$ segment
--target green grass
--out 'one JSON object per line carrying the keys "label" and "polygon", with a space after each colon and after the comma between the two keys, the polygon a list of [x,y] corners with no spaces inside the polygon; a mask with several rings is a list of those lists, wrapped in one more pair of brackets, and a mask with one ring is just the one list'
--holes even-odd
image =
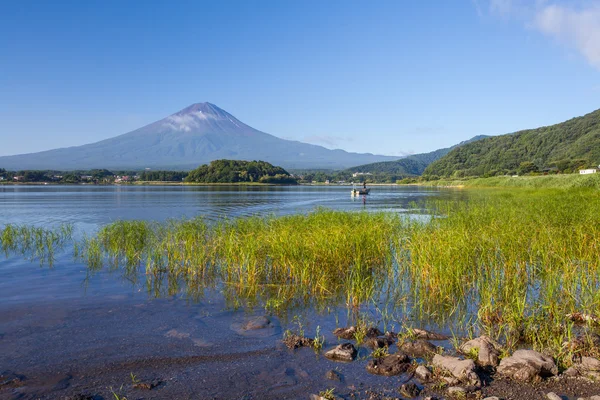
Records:
{"label": "green grass", "polygon": [[66,224],[61,226],[56,230],[52,230],[39,227],[23,225],[8,224],[0,229],[0,249],[5,253],[6,257],[15,253],[20,254],[31,261],[39,260],[41,266],[46,263],[52,266],[54,262],[54,257],[57,250],[61,250],[67,242],[71,241],[73,230],[72,225]]}
{"label": "green grass", "polygon": [[445,179],[419,183],[420,185],[435,186],[474,187],[474,188],[483,187],[522,188],[549,188],[564,189],[591,188],[600,189],[600,173],[583,175],[577,174],[564,174],[514,177],[504,176],[485,178],[459,179]]}

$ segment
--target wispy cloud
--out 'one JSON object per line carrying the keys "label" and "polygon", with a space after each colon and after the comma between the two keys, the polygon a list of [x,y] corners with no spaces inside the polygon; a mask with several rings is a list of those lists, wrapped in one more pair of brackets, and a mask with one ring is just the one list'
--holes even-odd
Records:
{"label": "wispy cloud", "polygon": [[350,142],[354,139],[348,137],[344,137],[325,135],[313,135],[311,136],[307,136],[302,139],[302,141],[310,143],[328,146],[333,147],[338,146],[342,143]]}
{"label": "wispy cloud", "polygon": [[567,47],[575,50],[579,53],[595,68],[600,69],[600,3],[596,1],[571,1],[563,3],[547,0],[471,0],[479,16],[487,13],[492,16],[522,20],[526,26],[534,29],[546,36],[558,41]]}
{"label": "wispy cloud", "polygon": [[568,46],[574,48],[584,56],[590,64],[599,69],[600,69],[600,4],[596,3],[585,8],[576,9],[554,4],[544,6],[537,11],[532,25],[545,35],[553,37]]}

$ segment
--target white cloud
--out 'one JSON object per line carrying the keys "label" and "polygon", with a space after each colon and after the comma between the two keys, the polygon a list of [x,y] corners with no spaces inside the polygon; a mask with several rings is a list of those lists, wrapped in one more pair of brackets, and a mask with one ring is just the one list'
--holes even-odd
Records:
{"label": "white cloud", "polygon": [[508,16],[513,10],[514,5],[512,0],[491,0],[489,5],[491,14],[498,14],[504,16]]}
{"label": "white cloud", "polygon": [[353,139],[346,137],[332,136],[326,135],[315,135],[311,136],[303,137],[302,141],[309,143],[318,144],[333,147],[339,146],[340,142],[351,142]]}
{"label": "white cloud", "polygon": [[202,112],[203,111],[196,111],[192,112],[183,114],[175,114],[170,116],[166,118],[166,121],[163,125],[174,130],[189,132],[194,128],[200,127],[200,121],[212,119],[217,119],[215,115]]}
{"label": "white cloud", "polygon": [[540,7],[536,13],[533,22],[533,26],[544,34],[552,37],[569,46],[574,48],[586,58],[590,64],[599,69],[600,69],[600,4],[596,3],[595,5],[590,5],[586,8],[576,9],[553,4]]}
{"label": "white cloud", "polygon": [[592,0],[572,1],[560,3],[555,0],[472,0],[477,13],[481,16],[484,10],[488,9],[489,15],[498,17],[515,19],[521,21],[528,27],[532,28],[549,37],[580,53],[594,67],[600,69],[600,0]]}

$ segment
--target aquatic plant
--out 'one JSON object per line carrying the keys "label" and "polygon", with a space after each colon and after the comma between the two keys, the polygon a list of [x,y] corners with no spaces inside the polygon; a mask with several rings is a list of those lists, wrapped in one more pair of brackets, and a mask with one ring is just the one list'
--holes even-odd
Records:
{"label": "aquatic plant", "polygon": [[54,262],[55,253],[63,249],[66,243],[71,240],[73,232],[73,226],[69,224],[60,225],[56,230],[27,225],[6,224],[3,228],[0,228],[0,247],[7,257],[12,254],[20,254],[31,261],[39,260],[41,266],[46,263],[52,266]]}

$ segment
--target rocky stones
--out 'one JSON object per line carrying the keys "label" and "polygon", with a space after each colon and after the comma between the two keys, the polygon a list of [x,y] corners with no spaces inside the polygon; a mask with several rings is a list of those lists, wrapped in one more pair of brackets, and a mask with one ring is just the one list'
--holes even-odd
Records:
{"label": "rocky stones", "polygon": [[401,386],[399,390],[399,391],[401,395],[408,398],[412,398],[416,397],[420,394],[421,390],[416,384],[412,383],[407,383],[402,385]]}
{"label": "rocky stones", "polygon": [[487,366],[496,367],[499,363],[499,357],[501,353],[501,346],[492,339],[484,335],[480,337],[469,341],[460,346],[460,351],[464,354],[468,354],[474,351],[477,351],[477,363],[482,366],[486,367]]}
{"label": "rocky stones", "polygon": [[[340,328],[336,328],[332,333],[339,338],[348,340],[352,340],[356,338],[357,329],[354,325],[350,327]],[[375,327],[371,327],[366,329],[365,333],[365,337],[370,338],[374,338],[383,335],[381,331]]]}
{"label": "rocky stones", "polygon": [[399,345],[399,349],[403,352],[411,356],[416,357],[423,357],[435,353],[436,347],[431,343],[427,341],[422,339],[417,340],[405,342]]}
{"label": "rocky stones", "polygon": [[349,327],[341,328],[336,328],[333,332],[334,335],[339,338],[348,340],[352,340],[355,338],[356,328],[353,326]]}
{"label": "rocky stones", "polygon": [[525,381],[531,381],[546,377],[552,376],[558,374],[558,369],[552,358],[542,354],[533,350],[517,350],[512,356],[502,359],[498,368],[497,372],[505,376],[510,377],[516,380]]}
{"label": "rocky stones", "polygon": [[161,382],[159,381],[154,381],[150,382],[140,382],[133,384],[133,388],[135,389],[146,390],[151,390],[157,387]]}
{"label": "rocky stones", "polygon": [[296,349],[302,347],[312,347],[313,343],[314,343],[314,339],[307,338],[296,334],[286,334],[283,340],[284,345],[290,349]]}
{"label": "rocky stones", "polygon": [[451,374],[455,378],[462,382],[466,383],[473,386],[480,387],[481,383],[480,379],[476,372],[476,367],[474,361],[470,359],[464,360],[456,357],[444,356],[436,354],[433,359],[433,365]]}
{"label": "rocky stones", "polygon": [[600,379],[600,360],[590,357],[585,357],[581,357],[580,362],[575,364],[562,373],[565,375],[573,377],[574,376],[583,376],[594,379]]}
{"label": "rocky stones", "polygon": [[415,337],[419,339],[432,340],[446,340],[450,338],[448,336],[418,328],[414,328],[413,327],[412,332]]}
{"label": "rocky stones", "polygon": [[393,339],[385,336],[383,337],[372,337],[365,340],[364,344],[368,347],[372,349],[374,349],[388,347],[394,343]]}
{"label": "rocky stones", "polygon": [[329,380],[342,382],[343,380],[343,375],[340,373],[334,370],[330,370],[326,372],[325,377]]}
{"label": "rocky stones", "polygon": [[369,361],[366,367],[367,372],[378,375],[391,376],[397,375],[406,372],[410,367],[410,358],[406,354],[400,353],[396,353],[375,359]]}
{"label": "rocky stones", "polygon": [[421,365],[416,368],[415,373],[415,377],[421,381],[422,382],[427,382],[431,380],[433,376],[433,375],[430,370],[426,367]]}
{"label": "rocky stones", "polygon": [[354,360],[357,354],[356,348],[350,343],[343,343],[328,351],[323,355],[327,358],[331,360],[338,361],[350,362]]}

